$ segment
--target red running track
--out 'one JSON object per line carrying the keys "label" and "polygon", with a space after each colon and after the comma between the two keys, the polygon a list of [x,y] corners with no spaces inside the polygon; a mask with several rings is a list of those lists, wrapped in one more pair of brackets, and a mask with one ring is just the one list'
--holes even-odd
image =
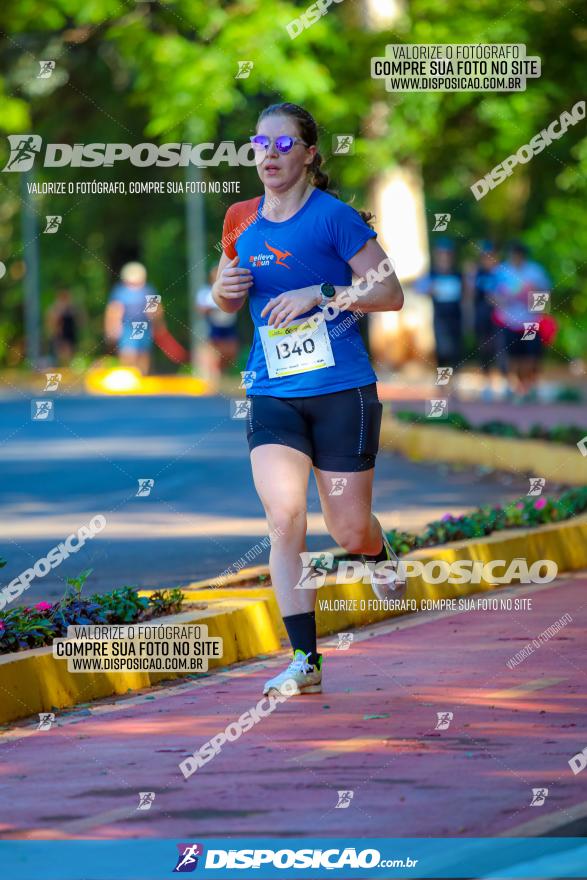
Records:
{"label": "red running track", "polygon": [[[0,831],[3,838],[126,838],[159,837],[198,839],[215,836],[373,837],[535,835],[569,823],[586,811],[587,770],[574,776],[567,761],[585,746],[587,578],[584,574],[565,578],[548,586],[497,590],[490,598],[531,598],[531,611],[470,611],[459,614],[420,613],[357,631],[350,650],[336,650],[337,637],[324,641],[325,693],[291,699],[234,742],[227,743],[216,757],[185,781],[177,764],[256,703],[265,679],[283,666],[284,656],[234,667],[222,673],[68,713],[59,713],[50,731],[38,731],[32,721],[0,734],[2,803]],[[506,661],[566,613],[573,620],[520,664],[509,669]],[[530,807],[532,787],[550,789],[544,805]],[[156,792],[149,811],[136,810],[140,791]],[[454,713],[448,730],[436,730],[438,711]],[[338,790],[354,792],[349,808],[336,808]]]}

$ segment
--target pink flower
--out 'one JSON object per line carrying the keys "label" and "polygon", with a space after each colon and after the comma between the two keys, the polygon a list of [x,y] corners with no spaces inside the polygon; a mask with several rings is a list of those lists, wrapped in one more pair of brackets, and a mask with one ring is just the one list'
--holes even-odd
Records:
{"label": "pink flower", "polygon": [[0,632],[2,632],[6,629],[5,625],[3,621],[0,621]]}
{"label": "pink flower", "polygon": [[521,502],[520,502],[516,504],[515,507],[520,510],[524,509],[524,504]]}
{"label": "pink flower", "polygon": [[441,521],[444,522],[451,521],[453,518],[453,516],[449,514],[446,514],[441,517]]}
{"label": "pink flower", "polygon": [[46,611],[51,609],[52,605],[49,603],[42,601],[35,604],[34,608],[39,611]]}
{"label": "pink flower", "polygon": [[535,509],[539,510],[543,508],[547,505],[547,499],[543,497],[540,497],[535,501],[534,506]]}

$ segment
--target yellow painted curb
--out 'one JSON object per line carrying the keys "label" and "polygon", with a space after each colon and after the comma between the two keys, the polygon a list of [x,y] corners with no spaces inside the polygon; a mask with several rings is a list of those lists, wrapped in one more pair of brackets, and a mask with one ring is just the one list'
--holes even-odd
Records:
{"label": "yellow painted curb", "polygon": [[[66,661],[53,658],[51,646],[0,656],[0,723],[6,723],[35,714],[148,687],[161,681],[182,677],[183,673],[68,673]],[[183,588],[187,602],[206,602],[207,609],[187,611],[175,616],[155,619],[152,624],[205,623],[211,636],[220,636],[223,640],[223,655],[221,660],[210,660],[210,670],[281,650],[281,641],[286,635],[272,587],[240,587],[235,579],[234,586],[214,589],[196,584]],[[556,563],[560,572],[587,569],[587,513],[563,523],[497,533],[478,540],[457,542],[439,547],[427,548],[407,555],[406,559],[446,561],[467,560],[486,562],[501,559],[507,565],[516,558],[526,559],[528,566],[543,558]],[[406,612],[380,607],[369,585],[361,583],[335,584],[332,575],[318,592],[316,613],[318,636],[324,636],[377,622]],[[448,583],[430,584],[417,575],[409,578],[406,600],[449,599],[497,589],[489,583],[458,585]],[[242,581],[251,580],[251,570],[244,570],[238,574]],[[253,571],[267,575],[268,567],[258,566]],[[141,591],[142,596],[152,591]]]}
{"label": "yellow painted curb", "polygon": [[[525,559],[529,566],[541,559],[551,560],[557,564],[559,573],[587,569],[587,513],[559,524],[550,524],[532,529],[521,529],[495,533],[478,540],[456,542],[438,547],[425,548],[406,555],[405,559],[427,561],[443,561],[450,564],[458,560],[471,560],[485,563],[500,559],[504,561],[504,572],[513,559]],[[362,583],[336,584],[333,577],[328,578],[318,593],[316,608],[317,633],[320,637],[407,613],[401,610],[391,610],[379,607],[370,586]],[[268,566],[258,566],[254,569],[246,569],[232,577],[235,586],[209,590],[207,582],[194,583],[183,589],[189,602],[199,600],[213,602],[214,598],[264,598],[268,603],[276,635],[285,639],[286,634],[272,587],[242,587],[238,585],[238,577],[245,582],[251,578],[252,571],[265,575],[269,574]],[[461,585],[446,583],[430,584],[420,576],[410,576],[406,599],[414,600],[418,606],[423,599],[435,600],[457,598],[500,588],[485,581]]]}
{"label": "yellow painted curb", "polygon": [[[572,519],[529,529],[513,529],[494,533],[477,540],[466,540],[418,550],[403,557],[410,560],[455,562],[459,560],[479,561],[484,563],[500,559],[504,561],[504,569],[515,559],[525,559],[529,566],[541,559],[552,560],[557,566],[559,573],[587,569],[587,514],[582,514]],[[406,612],[374,609],[373,594],[370,585],[360,583],[336,584],[332,575],[319,591],[316,613],[317,627],[319,636],[342,631],[349,627],[361,626]],[[250,580],[253,574],[269,576],[269,566],[257,566],[253,569],[245,569],[230,578],[234,586],[210,589],[208,581],[196,582],[182,588],[188,601],[212,601],[216,598],[262,598],[267,601],[276,632],[283,639],[286,634],[272,587],[239,586]],[[430,584],[418,576],[410,576],[406,599],[428,599],[457,598],[497,588],[493,584],[482,581],[478,584]],[[330,610],[320,604],[322,598],[333,600],[358,600],[359,608],[343,606]],[[367,602],[367,608],[361,609],[360,604],[361,599]]]}
{"label": "yellow painted curb", "polygon": [[85,388],[91,394],[112,395],[186,395],[199,396],[211,393],[211,386],[203,379],[196,377],[183,375],[177,376],[144,376],[135,368],[123,366],[106,370],[96,369],[88,372],[85,379]]}
{"label": "yellow painted curb", "polygon": [[402,453],[414,461],[437,461],[490,467],[499,470],[522,473],[531,473],[556,482],[572,485],[587,485],[587,457],[582,456],[576,447],[543,441],[494,437],[476,432],[462,432],[442,426],[409,425],[385,416],[382,423],[380,439],[380,448]]}
{"label": "yellow painted curb", "polygon": [[[0,656],[0,723],[4,724],[25,717],[113,695],[146,688],[161,681],[182,677],[186,673],[176,672],[139,672],[69,673],[66,660],[53,658],[51,646]],[[209,669],[228,665],[280,649],[280,641],[276,633],[267,600],[231,597],[226,599],[219,598],[211,609],[190,611],[177,615],[153,619],[153,625],[203,623],[208,626],[208,635],[223,638],[223,655],[221,659],[209,659]]]}
{"label": "yellow painted curb", "polygon": [[[202,588],[195,584],[191,584],[187,587],[182,589],[186,601],[193,602],[209,602],[215,608],[218,601],[250,600],[261,601],[265,604],[267,612],[270,618],[272,628],[278,641],[287,637],[286,631],[275,595],[272,587],[240,587],[236,586],[232,588]],[[140,595],[149,595],[150,591],[141,591]],[[267,653],[263,649],[260,653]]]}

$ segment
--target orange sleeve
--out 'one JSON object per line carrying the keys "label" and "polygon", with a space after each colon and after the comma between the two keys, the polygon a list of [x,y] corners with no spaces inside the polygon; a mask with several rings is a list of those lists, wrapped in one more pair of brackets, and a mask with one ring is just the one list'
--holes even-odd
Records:
{"label": "orange sleeve", "polygon": [[253,199],[233,204],[228,209],[224,219],[222,237],[222,246],[225,254],[232,260],[237,256],[235,245],[239,235],[255,221],[261,197],[259,196]]}

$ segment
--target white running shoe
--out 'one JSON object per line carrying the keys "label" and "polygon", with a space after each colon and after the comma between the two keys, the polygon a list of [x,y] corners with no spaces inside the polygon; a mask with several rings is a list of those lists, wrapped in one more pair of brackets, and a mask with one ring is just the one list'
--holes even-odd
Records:
{"label": "white running shoe", "polygon": [[404,597],[407,589],[407,583],[399,568],[399,560],[387,538],[384,532],[382,532],[383,544],[387,554],[387,561],[381,563],[377,563],[371,573],[371,586],[376,597],[381,600],[390,599],[400,599]]}
{"label": "white running shoe", "polygon": [[273,690],[288,696],[305,693],[322,693],[322,655],[318,655],[318,665],[313,665],[308,662],[311,653],[306,654],[298,648],[294,653],[294,657],[287,668],[276,676],[265,683],[263,694],[267,695]]}

